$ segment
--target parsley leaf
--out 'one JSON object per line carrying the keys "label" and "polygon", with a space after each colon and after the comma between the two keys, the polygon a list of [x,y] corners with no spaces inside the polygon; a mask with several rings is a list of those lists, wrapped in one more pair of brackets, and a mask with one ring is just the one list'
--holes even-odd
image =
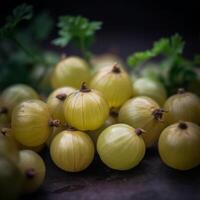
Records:
{"label": "parsley leaf", "polygon": [[54,21],[53,19],[47,11],[43,11],[42,13],[37,14],[33,20],[31,22],[29,27],[29,34],[30,36],[32,32],[32,37],[34,37],[34,39],[38,41],[42,41],[46,39],[50,34],[50,33],[52,30],[54,25]]}
{"label": "parsley leaf", "polygon": [[31,18],[33,14],[33,7],[31,5],[23,4],[21,5],[16,7],[13,11],[11,15],[7,17],[6,22],[6,24],[2,27],[0,29],[0,38],[8,37],[13,34],[13,31],[19,23],[23,20],[27,20],[31,19]]}
{"label": "parsley leaf", "polygon": [[197,73],[194,68],[195,64],[200,63],[200,58],[197,54],[193,62],[183,57],[182,53],[185,45],[183,38],[179,34],[175,34],[169,38],[162,38],[154,43],[152,49],[141,52],[137,52],[132,55],[128,57],[128,64],[133,67],[137,67],[155,57],[160,56],[164,56],[164,59],[161,59],[156,69],[156,77],[163,83],[167,90],[169,95],[174,94],[178,88],[182,87],[186,88],[186,89],[190,87],[191,82],[198,79]]}
{"label": "parsley leaf", "polygon": [[75,44],[81,51],[86,59],[87,59],[90,54],[88,49],[91,45],[94,40],[94,36],[95,32],[101,28],[102,24],[102,22],[94,21],[90,21],[86,18],[79,16],[76,17],[72,16],[60,16],[58,26],[59,30],[58,34],[59,36],[58,38],[53,40],[52,43],[57,46],[63,47],[67,45],[71,42]]}
{"label": "parsley leaf", "polygon": [[152,49],[141,52],[137,52],[128,57],[128,64],[131,66],[138,66],[138,64],[141,64],[148,60],[160,55],[169,56],[174,56],[172,57],[179,55],[183,52],[183,50],[185,43],[180,35],[176,34],[169,38],[162,38],[158,41],[154,42]]}

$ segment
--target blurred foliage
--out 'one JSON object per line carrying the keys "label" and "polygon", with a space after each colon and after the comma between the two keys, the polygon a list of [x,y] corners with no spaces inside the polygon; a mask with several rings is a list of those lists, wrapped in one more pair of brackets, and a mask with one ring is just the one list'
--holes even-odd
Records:
{"label": "blurred foliage", "polygon": [[[144,63],[158,56],[164,56],[164,59],[157,63],[157,69],[156,67],[157,72],[155,74],[155,68],[148,70],[148,74],[152,74],[154,78],[158,79],[164,84],[167,89],[169,95],[174,94],[178,88],[183,87],[186,89],[190,89],[190,84],[195,80],[199,79],[197,72],[195,70],[195,66],[200,63],[200,59],[199,55],[195,56],[194,61],[186,59],[183,55],[184,45],[185,47],[185,42],[179,34],[176,34],[169,38],[162,38],[154,43],[152,49],[147,50],[142,52],[137,52],[128,57],[128,63],[130,67],[137,68],[141,68]],[[146,64],[146,65],[148,69],[148,64]],[[152,69],[152,73],[151,72]]]}
{"label": "blurred foliage", "polygon": [[[41,65],[44,69],[52,67],[58,60],[58,55],[52,52],[46,52],[42,47],[44,42],[49,36],[53,28],[54,24],[53,20],[47,11],[43,11],[43,12],[33,16],[33,10],[32,6],[26,4],[22,4],[14,9],[11,15],[8,16],[4,25],[0,29],[0,91],[7,86],[16,83],[24,83],[29,84],[38,89],[40,85],[39,83],[43,77],[40,76],[45,76],[46,70],[43,70],[43,74],[39,74],[41,75],[33,78],[32,72],[36,66]],[[22,22],[26,19],[26,23]],[[20,24],[23,23],[23,26]]]}
{"label": "blurred foliage", "polygon": [[94,21],[90,21],[86,18],[79,16],[73,17],[75,16],[61,16],[59,19],[58,25],[59,31],[58,33],[59,37],[53,40],[52,43],[57,46],[64,47],[70,43],[71,42],[75,44],[81,51],[84,57],[87,61],[89,61],[91,52],[90,54],[89,48],[93,42],[95,33],[97,30],[101,29],[102,23],[103,22]]}
{"label": "blurred foliage", "polygon": [[10,37],[14,34],[13,32],[17,25],[23,20],[30,20],[32,17],[33,13],[33,9],[31,5],[21,4],[23,5],[18,6],[13,10],[11,15],[7,16],[5,25],[4,26],[0,28],[0,38]]}

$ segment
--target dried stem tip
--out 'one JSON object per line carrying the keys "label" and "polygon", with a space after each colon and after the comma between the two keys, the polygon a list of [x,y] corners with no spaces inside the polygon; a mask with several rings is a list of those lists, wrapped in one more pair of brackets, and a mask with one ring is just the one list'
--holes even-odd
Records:
{"label": "dried stem tip", "polygon": [[2,128],[0,131],[3,135],[7,135],[7,133],[11,130],[8,128]]}
{"label": "dried stem tip", "polygon": [[182,94],[186,92],[184,88],[179,88],[177,92],[178,94]]}
{"label": "dried stem tip", "polygon": [[26,178],[29,179],[33,179],[36,175],[37,174],[35,170],[32,168],[30,170],[29,168],[26,172]]}
{"label": "dried stem tip", "polygon": [[163,113],[166,112],[165,110],[161,109],[155,109],[152,113],[152,114],[156,120],[161,121],[162,121]]}
{"label": "dried stem tip", "polygon": [[66,130],[71,131],[75,131],[77,130],[73,127],[69,126],[67,126]]}
{"label": "dried stem tip", "polygon": [[112,72],[115,73],[121,73],[121,71],[119,67],[118,68],[117,64],[115,64],[112,69]]}
{"label": "dried stem tip", "polygon": [[84,93],[89,92],[92,91],[87,87],[85,82],[82,82],[80,90],[80,92],[86,92]]}
{"label": "dried stem tip", "polygon": [[135,133],[139,136],[145,132],[145,131],[140,128],[136,128],[135,131]]}
{"label": "dried stem tip", "polygon": [[112,109],[111,109],[109,113],[110,116],[114,118],[117,118],[118,116],[118,112]]}
{"label": "dried stem tip", "polygon": [[180,122],[178,126],[180,129],[184,129],[183,130],[188,128],[187,124],[183,122]]}
{"label": "dried stem tip", "polygon": [[67,95],[65,93],[61,93],[57,95],[56,94],[56,98],[60,100],[60,101],[64,101],[66,99]]}
{"label": "dried stem tip", "polygon": [[52,127],[59,127],[61,124],[62,123],[58,120],[49,120],[49,126]]}
{"label": "dried stem tip", "polygon": [[4,114],[8,113],[8,109],[5,107],[1,107],[0,110],[0,114]]}

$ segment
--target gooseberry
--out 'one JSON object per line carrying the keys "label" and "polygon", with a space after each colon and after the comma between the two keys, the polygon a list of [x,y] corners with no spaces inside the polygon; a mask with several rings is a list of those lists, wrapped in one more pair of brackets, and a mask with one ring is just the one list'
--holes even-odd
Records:
{"label": "gooseberry", "polygon": [[93,90],[91,90],[87,87],[85,83],[83,83],[80,90],[77,91],[71,94],[66,100],[64,106],[64,112],[66,121],[70,126],[75,128],[79,130],[93,130],[97,129],[101,126],[102,126],[108,117],[109,111],[109,107],[106,101],[102,95],[97,91]]}
{"label": "gooseberry", "polygon": [[159,153],[162,160],[166,165],[175,169],[182,170],[188,170],[193,168],[199,165],[200,163],[200,127],[194,123],[182,121],[171,125],[164,129],[160,136],[159,141]]}
{"label": "gooseberry", "polygon": [[149,78],[138,78],[133,84],[133,88],[135,96],[147,96],[153,99],[161,106],[163,105],[167,97],[166,91],[164,87],[159,81],[153,80]]}
{"label": "gooseberry", "polygon": [[96,74],[93,78],[90,84],[90,87],[96,90],[101,92],[109,104],[110,107],[119,107],[127,100],[133,96],[133,89],[131,80],[125,70],[121,68],[116,65],[113,66],[105,67],[100,70]]}
{"label": "gooseberry", "polygon": [[76,91],[75,90],[75,89],[71,87],[62,87],[57,89],[53,92],[50,95],[47,100],[47,104],[51,113],[52,118],[60,120],[64,125],[66,122],[64,114],[64,102],[67,96]]}
{"label": "gooseberry", "polygon": [[148,97],[142,96],[140,97],[136,97],[129,100],[122,106],[119,112],[119,119],[118,117],[119,122],[127,124],[135,128],[142,128],[145,132],[142,136],[144,140],[147,147],[151,147],[153,145],[157,142],[161,132],[166,126],[166,124],[164,120],[164,115],[165,111],[159,107],[159,105],[152,99]]}
{"label": "gooseberry", "polygon": [[31,193],[37,190],[42,184],[44,180],[46,172],[46,169],[45,164],[43,160],[38,154],[33,151],[29,150],[21,150],[19,154],[20,156],[19,160],[19,164],[18,164],[21,171],[24,174],[25,178],[25,182],[23,188],[23,192],[26,193]]}
{"label": "gooseberry", "polygon": [[25,101],[31,99],[39,99],[39,96],[34,89],[29,86],[22,84],[15,84],[17,85],[13,85],[7,88],[2,92],[1,97],[0,104],[1,106],[0,111],[0,115],[1,113],[6,114],[7,112],[9,119],[10,119],[13,110],[15,106],[23,101]]}
{"label": "gooseberry", "polygon": [[24,180],[24,178],[22,174],[16,165],[8,159],[2,156],[0,156],[0,199],[3,200],[14,200],[18,199],[21,193]]}
{"label": "gooseberry", "polygon": [[81,171],[85,169],[89,166],[92,161],[94,157],[94,145],[92,141],[88,135],[86,133],[72,129],[70,130],[71,129],[63,131],[55,136],[50,146],[50,151],[51,157],[54,163],[60,168],[66,171],[73,172],[77,172]]}
{"label": "gooseberry", "polygon": [[127,170],[132,168],[136,166],[140,163],[143,158],[145,154],[145,144],[143,138],[141,137],[142,131],[141,129],[135,129],[128,125],[124,124],[114,124],[116,125],[112,125],[104,130],[99,136],[97,142],[97,150],[100,157],[103,162],[109,167],[113,169],[120,170]]}
{"label": "gooseberry", "polygon": [[164,109],[169,112],[168,113],[166,116],[166,120],[168,124],[172,124],[177,122],[181,120],[186,121],[194,122],[195,123],[200,124],[200,98],[196,95],[192,93],[188,92],[187,92],[183,89],[179,89],[177,94],[174,95],[168,98],[164,106]]}
{"label": "gooseberry", "polygon": [[68,57],[60,61],[56,66],[52,74],[52,78],[51,80],[53,88],[55,89],[60,87],[69,86],[76,88],[79,88],[81,84],[83,81],[88,83],[89,82],[91,77],[89,67],[87,63],[82,59],[78,57],[74,56],[70,56],[72,57]]}
{"label": "gooseberry", "polygon": [[15,143],[10,138],[5,136],[1,133],[0,136],[0,155],[5,157],[9,159],[13,162],[15,163],[18,162],[19,156],[18,149]]}
{"label": "gooseberry", "polygon": [[52,130],[52,126],[58,126],[60,121],[56,120],[52,120],[50,114],[47,104],[39,100],[29,100],[24,102],[23,102],[17,106],[15,108],[12,115],[12,123],[11,121],[12,133],[13,133],[16,140],[20,143],[26,146],[38,146],[45,143],[48,138],[48,137]]}

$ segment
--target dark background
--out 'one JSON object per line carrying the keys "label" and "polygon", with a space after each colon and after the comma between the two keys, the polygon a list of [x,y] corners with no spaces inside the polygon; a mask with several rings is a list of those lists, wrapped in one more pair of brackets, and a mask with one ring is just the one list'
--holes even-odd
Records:
{"label": "dark background", "polygon": [[[186,41],[185,53],[189,58],[195,54],[200,52],[200,9],[198,5],[190,1],[178,3],[167,1],[162,1],[162,4],[140,1],[133,1],[129,3],[125,1],[98,1],[88,2],[83,0],[79,2],[74,0],[69,1],[47,0],[18,1],[8,0],[2,0],[0,4],[0,24],[3,24],[5,16],[10,13],[13,8],[20,3],[24,2],[33,4],[36,12],[44,10],[49,10],[56,22],[58,15],[82,15],[91,19],[103,21],[103,29],[98,32],[96,43],[93,47],[94,53],[103,53],[111,49],[117,52],[124,58],[135,51],[142,50],[151,47],[152,42],[162,37],[169,36],[177,32],[181,34]],[[47,200],[52,200],[65,199],[72,200],[79,199],[96,200],[109,199],[122,200],[120,199],[148,200],[152,199],[157,200],[176,200],[180,199],[185,200],[191,199],[196,200],[200,197],[199,191],[200,181],[199,167],[193,170],[186,172],[180,172],[171,169],[164,165],[159,158],[157,150],[148,150],[145,158],[139,166],[131,170],[124,172],[118,172],[107,168],[97,158],[93,163],[86,171],[75,174],[67,173],[60,170],[53,164],[46,150],[42,154],[48,167],[46,179],[41,189],[36,193],[30,196],[26,196],[21,199],[26,200]],[[70,46],[63,50],[52,46],[49,41],[56,37],[56,27],[51,36],[44,44],[46,48],[53,48],[59,51],[64,51],[68,54],[76,53],[76,50]]]}
{"label": "dark background", "polygon": [[[153,41],[162,37],[171,35],[177,32],[183,36],[187,43],[185,53],[190,57],[195,53],[200,52],[200,24],[199,26],[200,17],[199,12],[200,8],[197,2],[189,1],[184,2],[182,1],[160,1],[160,3],[148,1],[113,1],[115,0],[107,1],[102,0],[100,1],[88,1],[66,0],[64,1],[36,0],[18,1],[8,0],[1,1],[0,12],[0,24],[2,24],[6,15],[18,4],[24,2],[29,3],[34,5],[35,12],[38,12],[42,10],[49,10],[50,14],[54,17],[56,22],[58,15],[81,15],[89,18],[93,20],[98,20],[103,21],[103,28],[97,35],[96,45],[93,48],[93,52],[100,53],[113,49],[125,58],[129,54],[137,50],[142,50],[151,47]],[[56,28],[51,37],[54,38],[56,35]],[[74,53],[74,48],[67,49],[73,53]],[[47,42],[47,47],[50,47]]]}

